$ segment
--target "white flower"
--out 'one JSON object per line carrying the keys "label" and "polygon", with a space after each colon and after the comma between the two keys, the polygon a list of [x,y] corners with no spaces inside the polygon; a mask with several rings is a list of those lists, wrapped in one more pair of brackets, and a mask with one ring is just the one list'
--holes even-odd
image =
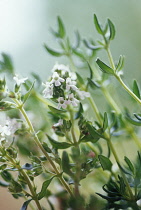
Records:
{"label": "white flower", "polygon": [[89,92],[77,90],[77,93],[80,99],[83,100],[86,98],[84,97],[90,97],[90,93]]}
{"label": "white flower", "polygon": [[3,137],[8,136],[14,134],[16,130],[20,128],[20,124],[18,123],[16,119],[8,119],[7,121],[6,119],[6,124],[4,126],[0,125],[0,135]]}
{"label": "white flower", "polygon": [[69,72],[69,76],[71,79],[72,80],[76,80],[77,78],[76,73],[72,72]]}
{"label": "white flower", "polygon": [[70,90],[71,87],[73,90],[77,90],[78,88],[74,85],[76,85],[76,82],[71,80],[72,79],[68,77],[66,80],[66,89],[69,90]]}
{"label": "white flower", "polygon": [[3,138],[6,134],[7,136],[11,135],[11,133],[9,127],[5,125],[6,126],[1,126],[0,124],[0,134]]}
{"label": "white flower", "polygon": [[50,81],[51,85],[53,82],[55,85],[56,86],[60,86],[62,81],[63,83],[65,80],[59,76],[60,75],[56,72],[54,72],[52,78],[51,83]]}
{"label": "white flower", "polygon": [[17,82],[15,83],[19,86],[24,83],[25,83],[25,81],[29,78],[25,77],[27,78],[23,78],[19,79],[19,76],[17,74],[12,78]]}
{"label": "white flower", "polygon": [[58,123],[54,124],[53,127],[58,127],[63,125],[63,119],[59,119]]}
{"label": "white flower", "polygon": [[141,206],[141,199],[140,199],[136,201],[137,204],[140,208]]}
{"label": "white flower", "polygon": [[53,94],[53,84],[51,84],[48,82],[44,83],[41,84],[46,87],[45,88],[43,91],[43,97],[46,98],[52,98]]}
{"label": "white flower", "polygon": [[59,104],[58,105],[58,109],[62,108],[61,107],[65,109],[67,107],[67,103],[66,99],[65,101],[63,97],[59,97],[58,100]]}
{"label": "white flower", "polygon": [[67,104],[72,104],[73,106],[77,106],[79,102],[79,99],[78,101],[75,97],[74,99],[74,94],[72,92],[70,95],[69,93]]}
{"label": "white flower", "polygon": [[69,72],[70,71],[69,66],[65,66],[64,64],[60,64],[56,63],[53,68],[52,71],[53,72],[57,70],[61,70],[65,72]]}

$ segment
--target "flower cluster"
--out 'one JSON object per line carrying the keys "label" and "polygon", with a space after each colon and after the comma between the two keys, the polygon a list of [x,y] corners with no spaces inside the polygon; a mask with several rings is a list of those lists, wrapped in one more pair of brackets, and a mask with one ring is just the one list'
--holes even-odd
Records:
{"label": "flower cluster", "polygon": [[13,135],[16,131],[17,130],[21,127],[21,124],[19,122],[18,123],[16,119],[7,119],[5,125],[1,126],[3,125],[0,125],[0,135],[3,140],[6,136],[8,136]]}
{"label": "flower cluster", "polygon": [[71,72],[68,66],[66,66],[62,64],[55,64],[52,70],[53,74],[51,77],[49,82],[42,83],[45,88],[43,91],[43,95],[45,98],[49,98],[56,99],[56,100],[58,103],[58,109],[62,108],[65,109],[66,109],[68,105],[71,105],[75,107],[79,104],[81,98],[81,100],[85,99],[85,97],[90,97],[90,95],[88,92],[82,91],[76,86],[77,82],[77,78],[76,74]]}

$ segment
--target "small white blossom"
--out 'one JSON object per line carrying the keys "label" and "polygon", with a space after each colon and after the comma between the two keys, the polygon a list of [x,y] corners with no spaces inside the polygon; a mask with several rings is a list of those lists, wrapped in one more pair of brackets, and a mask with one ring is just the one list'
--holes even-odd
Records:
{"label": "small white blossom", "polygon": [[59,104],[58,105],[58,109],[62,108],[61,107],[65,109],[67,107],[67,103],[66,99],[65,101],[63,97],[59,97],[58,100]]}
{"label": "small white blossom", "polygon": [[79,99],[78,101],[75,97],[74,99],[74,94],[72,92],[70,95],[69,93],[67,104],[72,104],[73,106],[77,106],[79,102]]}
{"label": "small white blossom", "polygon": [[56,72],[54,72],[52,78],[51,82],[49,83],[53,84],[54,82],[55,86],[60,86],[62,81],[63,83],[65,80],[59,76],[60,75]]}
{"label": "small white blossom", "polygon": [[140,208],[141,206],[141,199],[140,199],[136,201],[137,204]]}
{"label": "small white blossom", "polygon": [[25,77],[27,78],[23,78],[19,79],[19,76],[17,74],[12,78],[17,82],[15,83],[19,86],[24,83],[25,83],[25,81],[29,78]]}
{"label": "small white blossom", "polygon": [[76,73],[72,72],[69,72],[69,76],[71,79],[72,80],[76,80],[77,78]]}
{"label": "small white blossom", "polygon": [[61,70],[65,72],[69,72],[70,71],[69,66],[65,66],[64,64],[60,64],[56,63],[53,68],[52,71],[53,72],[57,70]]}
{"label": "small white blossom", "polygon": [[3,137],[7,135],[7,136],[11,135],[11,133],[9,127],[5,125],[6,126],[1,126],[0,124],[0,135]]}
{"label": "small white blossom", "polygon": [[90,93],[85,91],[82,91],[78,90],[77,93],[80,99],[83,100],[86,98],[84,97],[90,97]]}
{"label": "small white blossom", "polygon": [[6,124],[4,126],[0,125],[0,135],[3,137],[11,135],[13,135],[17,129],[18,130],[21,126],[20,123],[18,123],[16,119],[8,119],[7,121],[6,119]]}
{"label": "small white blossom", "polygon": [[52,98],[53,94],[53,84],[51,84],[48,82],[44,83],[41,84],[46,87],[45,88],[43,91],[43,94],[44,98]]}
{"label": "small white blossom", "polygon": [[71,89],[69,88],[71,88],[76,91],[78,88],[74,85],[76,85],[76,82],[71,80],[72,79],[68,77],[66,80],[66,89],[69,90]]}
{"label": "small white blossom", "polygon": [[63,125],[63,119],[59,119],[58,123],[54,124],[53,127],[58,127]]}

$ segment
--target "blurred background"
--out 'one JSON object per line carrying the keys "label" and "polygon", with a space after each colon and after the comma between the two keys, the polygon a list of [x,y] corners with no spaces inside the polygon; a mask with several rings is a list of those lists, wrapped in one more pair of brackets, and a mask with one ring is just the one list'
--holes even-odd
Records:
{"label": "blurred background", "polygon": [[[24,76],[30,75],[31,72],[40,73],[41,78],[47,78],[52,68],[56,61],[60,62],[60,58],[53,57],[46,52],[43,46],[44,42],[55,49],[57,45],[50,32],[50,27],[56,28],[57,24],[56,17],[59,15],[62,19],[66,27],[67,34],[73,38],[74,36],[74,30],[78,29],[83,38],[93,38],[97,41],[98,35],[93,24],[93,14],[96,13],[101,23],[105,23],[107,17],[111,19],[115,24],[117,33],[115,39],[110,46],[115,60],[118,60],[120,54],[125,55],[125,76],[129,75],[126,81],[130,85],[135,77],[140,85],[141,78],[140,70],[141,66],[141,1],[139,0],[130,1],[132,0],[105,0],[107,1],[99,0],[44,0],[0,0],[0,53],[4,52],[8,54],[12,57],[16,71]],[[9,201],[2,204],[3,199],[5,201],[8,195],[4,193],[4,189],[0,187],[0,201],[2,210],[18,210],[22,204],[14,200],[11,195]],[[62,61],[67,64],[66,60]]]}

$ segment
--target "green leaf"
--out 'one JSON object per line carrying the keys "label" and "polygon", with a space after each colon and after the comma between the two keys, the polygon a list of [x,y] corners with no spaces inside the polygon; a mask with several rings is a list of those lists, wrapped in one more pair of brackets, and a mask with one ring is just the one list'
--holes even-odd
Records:
{"label": "green leaf", "polygon": [[136,80],[134,80],[133,85],[133,93],[140,99],[141,98],[140,95],[140,89],[138,85]]}
{"label": "green leaf", "polygon": [[15,108],[14,103],[7,101],[0,101],[0,111],[5,111],[10,110]]}
{"label": "green leaf", "polygon": [[92,50],[99,50],[103,48],[102,46],[97,46],[92,44],[86,40],[84,38],[83,42],[86,47]]}
{"label": "green leaf", "polygon": [[88,78],[92,79],[93,77],[93,71],[89,63],[87,62],[90,72],[90,77]]}
{"label": "green leaf", "polygon": [[104,171],[105,170],[111,171],[112,165],[112,163],[109,158],[106,157],[102,155],[98,155],[99,160]]}
{"label": "green leaf", "polygon": [[116,66],[116,71],[118,72],[123,69],[124,63],[124,56],[120,55],[118,63]]}
{"label": "green leaf", "polygon": [[86,83],[84,81],[83,79],[80,75],[80,73],[79,75],[76,71],[77,79],[77,80],[80,86],[81,86]]}
{"label": "green leaf", "polygon": [[81,38],[79,33],[80,32],[76,31],[75,30],[76,42],[72,47],[73,50],[77,49],[79,47]]}
{"label": "green leaf", "polygon": [[49,52],[48,53],[54,56],[59,57],[65,54],[62,52],[56,51],[50,48],[45,44],[44,45],[45,49]]}
{"label": "green leaf", "polygon": [[66,151],[63,151],[62,158],[62,168],[63,172],[64,172],[70,175],[73,175],[70,169],[71,168],[68,154]]}
{"label": "green leaf", "polygon": [[109,200],[107,201],[112,201],[112,202],[121,200],[121,197],[115,197],[111,196],[113,197],[103,195],[99,193],[95,193],[104,199]]}
{"label": "green leaf", "polygon": [[75,114],[75,119],[79,119],[84,111],[83,108],[82,104],[80,103],[78,112]]}
{"label": "green leaf", "polygon": [[12,74],[14,73],[14,69],[11,57],[7,54],[3,53],[2,52],[3,62],[0,62],[0,70],[7,70],[11,73],[9,74]]}
{"label": "green leaf", "polygon": [[100,85],[95,81],[89,78],[87,78],[88,82],[88,86],[89,84],[92,89],[99,88],[100,88]]}
{"label": "green leaf", "polygon": [[141,121],[138,121],[134,119],[133,120],[127,111],[126,112],[126,116],[125,116],[128,122],[132,124],[137,126],[141,126]]}
{"label": "green leaf", "polygon": [[12,178],[12,175],[6,170],[5,170],[1,172],[1,176],[6,182],[10,182]]}
{"label": "green leaf", "polygon": [[106,111],[104,114],[103,127],[103,131],[105,131],[107,129],[108,125],[108,117]]}
{"label": "green leaf", "polygon": [[140,122],[141,120],[141,115],[139,114],[134,113],[134,115]]}
{"label": "green leaf", "polygon": [[41,190],[38,194],[38,200],[42,199],[46,194],[46,191],[49,185],[53,179],[56,175],[47,180],[43,182]]}
{"label": "green leaf", "polygon": [[94,139],[98,139],[102,137],[103,139],[103,137],[93,126],[88,123],[87,122],[87,127],[90,134]]}
{"label": "green leaf", "polygon": [[9,185],[9,183],[5,182],[0,180],[0,186],[4,187],[8,187]]}
{"label": "green leaf", "polygon": [[112,74],[113,75],[114,74],[114,70],[108,66],[98,58],[96,61],[96,62],[98,65],[101,71],[108,74]]}
{"label": "green leaf", "polygon": [[23,203],[23,205],[20,210],[26,210],[28,206],[28,205],[31,201],[32,199],[28,200]]}
{"label": "green leaf", "polygon": [[56,109],[56,108],[49,105],[48,104],[48,108],[54,113],[58,114],[62,114],[62,113],[66,112],[66,110],[62,110]]}
{"label": "green leaf", "polygon": [[94,14],[94,22],[96,29],[99,34],[103,35],[103,31],[98,21],[96,14]]}
{"label": "green leaf", "polygon": [[108,23],[110,32],[110,36],[109,39],[112,40],[113,40],[115,36],[115,31],[116,33],[114,25],[110,19],[108,19]]}
{"label": "green leaf", "polygon": [[57,21],[58,19],[58,33],[60,36],[60,38],[64,38],[65,34],[65,28],[63,23],[60,17],[58,15]]}
{"label": "green leaf", "polygon": [[27,101],[31,94],[31,92],[34,86],[35,82],[36,81],[34,81],[31,86],[27,93],[24,95],[23,100],[23,104]]}
{"label": "green leaf", "polygon": [[83,52],[79,51],[81,50],[72,49],[73,53],[77,56],[84,61],[86,61],[86,59],[84,55],[83,56]]}
{"label": "green leaf", "polygon": [[48,135],[47,136],[48,138],[53,147],[57,149],[65,149],[70,147],[72,145],[66,142],[60,142],[56,141],[53,139]]}
{"label": "green leaf", "polygon": [[120,183],[119,181],[120,185],[120,192],[123,196],[125,194],[126,186],[124,182],[124,179],[123,178],[119,176],[119,179]]}
{"label": "green leaf", "polygon": [[45,142],[42,143],[43,148],[47,151],[45,152],[52,153],[51,149],[49,148],[47,143]]}
{"label": "green leaf", "polygon": [[133,174],[135,173],[135,169],[131,161],[125,156],[124,159],[128,166],[130,170]]}

